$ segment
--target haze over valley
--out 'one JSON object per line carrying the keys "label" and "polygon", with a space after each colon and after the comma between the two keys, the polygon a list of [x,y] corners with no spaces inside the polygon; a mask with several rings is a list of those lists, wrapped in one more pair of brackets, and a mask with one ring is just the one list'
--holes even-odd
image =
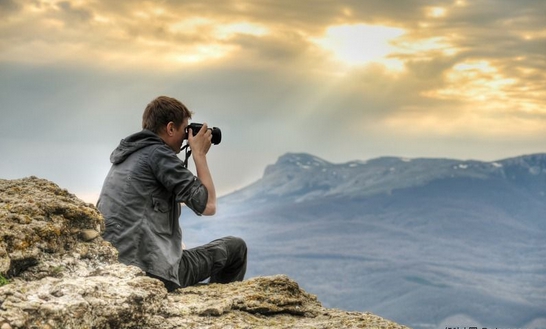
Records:
{"label": "haze over valley", "polygon": [[220,199],[217,216],[197,218],[184,209],[181,219],[186,246],[191,247],[224,235],[238,235],[246,240],[250,248],[248,277],[284,273],[298,281],[303,288],[314,294],[328,307],[372,312],[414,328],[433,328],[449,326],[516,327],[534,328],[546,325],[546,217],[546,154],[536,154],[489,162],[438,159],[382,157],[365,162],[361,161],[334,164],[308,154],[290,153],[280,157],[276,163],[267,167],[262,178],[254,183]]}

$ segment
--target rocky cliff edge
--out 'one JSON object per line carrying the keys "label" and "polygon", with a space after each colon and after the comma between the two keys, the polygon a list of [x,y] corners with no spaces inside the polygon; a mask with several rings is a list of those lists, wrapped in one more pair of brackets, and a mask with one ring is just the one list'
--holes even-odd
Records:
{"label": "rocky cliff edge", "polygon": [[140,269],[118,263],[116,250],[99,236],[104,227],[103,218],[94,206],[83,202],[67,191],[46,180],[31,177],[17,180],[0,180],[0,329],[21,328],[271,328],[407,328],[369,313],[350,312],[323,308],[315,296],[300,289],[297,283],[283,275],[252,278],[241,282],[224,285],[213,284],[184,288],[168,294],[161,282],[145,276]]}

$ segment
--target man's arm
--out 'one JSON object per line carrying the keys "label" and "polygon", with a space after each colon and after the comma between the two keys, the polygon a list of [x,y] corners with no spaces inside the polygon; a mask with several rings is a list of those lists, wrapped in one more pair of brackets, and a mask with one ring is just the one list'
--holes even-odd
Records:
{"label": "man's arm", "polygon": [[205,209],[202,213],[202,215],[214,215],[216,212],[216,194],[214,185],[208,165],[206,156],[211,145],[212,134],[205,122],[198,133],[194,137],[192,129],[189,129],[188,141],[192,150],[192,154],[196,168],[197,176],[205,187],[207,189],[208,195],[207,203]]}

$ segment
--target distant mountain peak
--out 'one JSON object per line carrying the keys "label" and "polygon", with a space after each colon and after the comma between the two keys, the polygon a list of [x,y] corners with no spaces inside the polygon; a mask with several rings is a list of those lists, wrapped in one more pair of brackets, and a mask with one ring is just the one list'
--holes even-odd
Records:
{"label": "distant mountain peak", "polygon": [[277,162],[275,164],[267,166],[264,173],[264,177],[274,174],[280,171],[284,172],[291,171],[289,172],[304,170],[310,170],[332,166],[334,165],[327,161],[315,156],[305,153],[286,153],[278,158]]}
{"label": "distant mountain peak", "polygon": [[540,153],[538,154],[533,154],[520,156],[506,159],[497,161],[494,162],[501,164],[505,166],[512,166],[535,167],[539,167],[546,170],[546,153]]}
{"label": "distant mountain peak", "polygon": [[311,167],[318,167],[331,165],[333,164],[316,156],[306,153],[287,153],[279,158],[276,164],[289,164],[298,166],[305,169]]}

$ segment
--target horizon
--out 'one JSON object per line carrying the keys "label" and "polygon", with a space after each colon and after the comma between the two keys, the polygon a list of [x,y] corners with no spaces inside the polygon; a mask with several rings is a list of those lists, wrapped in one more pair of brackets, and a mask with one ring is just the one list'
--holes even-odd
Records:
{"label": "horizon", "polygon": [[[449,160],[465,162],[472,161],[487,163],[492,163],[516,158],[540,155],[546,155],[546,152],[532,153],[524,154],[502,158],[491,160],[465,159],[442,157],[409,157],[390,155],[384,155],[367,159],[356,159],[340,162],[332,162],[316,155],[306,152],[286,152],[286,153],[279,155],[275,161],[265,165],[262,169],[262,175],[245,185],[240,186],[235,189],[227,191],[218,195],[218,199],[227,196],[232,193],[237,192],[260,180],[263,176],[263,173],[268,165],[273,165],[282,157],[289,155],[294,155],[303,154],[315,157],[334,165],[341,165],[352,162],[366,162],[384,158],[397,158],[403,160],[410,160],[425,159],[432,160],[436,159],[441,160]],[[89,194],[79,193],[69,190],[69,192],[74,194],[79,198],[88,203],[95,204],[98,200],[99,192]],[[22,177],[14,177],[8,179],[20,179],[35,175],[30,174],[30,175]],[[58,185],[62,188],[67,188],[54,181],[52,182]],[[0,177],[2,180],[7,178]],[[43,177],[36,176],[39,178],[45,178]]]}
{"label": "horizon", "polygon": [[389,156],[409,158],[443,158],[489,161],[546,152],[546,41],[545,2],[530,1],[483,0],[476,2],[460,0],[386,2],[377,0],[308,2],[235,0],[223,3],[211,1],[179,2],[56,0],[7,0],[0,3],[0,12],[5,19],[0,24],[0,101],[2,105],[0,125],[0,172],[6,180],[34,175],[50,180],[91,202],[98,195],[110,166],[109,156],[120,140],[141,129],[141,115],[148,102],[161,94],[177,98],[194,112],[193,120],[223,129],[222,144],[211,147],[208,160],[218,195],[226,195],[259,179],[265,167],[287,152],[305,152],[335,163]]}
{"label": "horizon", "polygon": [[[273,165],[282,157],[290,155],[306,155],[314,157],[333,165],[343,165],[352,162],[361,162],[365,163],[369,161],[386,158],[393,158],[403,160],[401,161],[407,160],[411,161],[420,159],[427,160],[448,160],[466,162],[473,161],[485,163],[494,163],[517,158],[522,158],[539,155],[546,155],[546,152],[525,154],[504,158],[487,161],[487,160],[466,159],[430,157],[405,157],[384,155],[368,159],[357,159],[341,162],[331,162],[321,157],[305,152],[287,152],[280,155],[274,163],[267,164],[262,171],[262,175],[255,180],[246,185],[219,195],[218,198],[221,198],[244,189],[263,178],[263,173],[268,165]],[[95,204],[98,198],[98,194],[96,195],[86,196],[89,200],[82,198],[84,201]]]}
{"label": "horizon", "polygon": [[389,158],[414,159],[441,159],[461,161],[466,161],[491,162],[502,161],[507,160],[513,158],[525,157],[529,156],[540,155],[546,154],[546,152],[530,153],[517,155],[490,160],[482,160],[471,158],[466,159],[445,157],[423,157],[419,156],[415,157],[407,157],[387,154],[367,159],[354,159],[346,161],[340,162],[331,162],[319,156],[306,152],[287,152],[280,155],[277,159],[284,156],[292,154],[296,155],[299,154],[304,154],[309,155],[334,164],[342,164],[354,161],[369,161],[381,158]]}

